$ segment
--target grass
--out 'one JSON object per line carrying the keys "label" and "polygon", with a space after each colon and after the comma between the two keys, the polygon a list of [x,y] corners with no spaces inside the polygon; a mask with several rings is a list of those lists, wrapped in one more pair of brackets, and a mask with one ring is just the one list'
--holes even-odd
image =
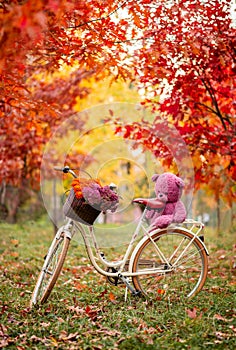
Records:
{"label": "grass", "polygon": [[[235,234],[225,234],[215,237],[214,232],[209,229],[206,234],[206,243],[210,252],[210,260],[209,275],[203,291],[193,299],[173,304],[162,301],[153,303],[128,296],[127,302],[124,301],[124,289],[112,286],[106,282],[105,278],[93,271],[87,258],[82,244],[78,246],[76,241],[72,244],[64,270],[50,298],[46,304],[38,308],[29,309],[29,301],[41,263],[52,238],[52,228],[45,220],[37,222],[28,222],[21,226],[0,224],[1,294],[0,348],[12,349],[133,349],[236,349],[235,275]],[[111,254],[119,254],[123,247],[110,248]]]}

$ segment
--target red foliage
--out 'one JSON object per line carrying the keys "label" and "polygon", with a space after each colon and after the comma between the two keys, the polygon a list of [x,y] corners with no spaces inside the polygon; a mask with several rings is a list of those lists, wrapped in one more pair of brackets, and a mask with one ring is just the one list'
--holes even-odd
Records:
{"label": "red foliage", "polygon": [[181,142],[174,137],[171,142],[174,146],[170,149],[167,134],[162,136],[162,130],[166,134],[165,120],[179,132],[191,155],[194,163],[196,185],[199,186],[203,183],[210,184],[212,178],[218,179],[217,186],[222,195],[228,193],[229,203],[235,195],[234,187],[235,183],[236,155],[236,127],[235,114],[236,86],[235,71],[236,57],[235,52],[236,36],[236,30],[231,17],[230,2],[225,0],[221,1],[217,0],[205,2],[187,1],[151,3],[143,0],[139,2],[140,16],[146,19],[146,24],[142,31],[143,37],[142,46],[137,48],[134,55],[134,69],[137,83],[146,93],[146,105],[151,105],[153,110],[158,116],[153,124],[136,123],[123,127],[123,137],[129,137],[148,148],[168,166],[174,161],[178,149],[181,156]]}
{"label": "red foliage", "polygon": [[[112,1],[102,1],[98,0],[88,1],[57,1],[29,0],[24,2],[15,0],[11,1],[1,1],[0,10],[1,33],[0,42],[0,142],[1,149],[0,162],[0,183],[4,180],[9,183],[19,185],[24,177],[28,177],[37,184],[43,147],[49,139],[53,129],[67,117],[74,113],[73,108],[77,97],[83,98],[88,94],[88,90],[80,86],[80,81],[92,74],[102,77],[105,72],[115,72],[116,76],[120,75],[124,77],[130,74],[126,66],[118,63],[119,58],[126,50],[122,43],[126,38],[126,31],[129,24],[126,20],[121,20],[121,26],[116,25],[116,12],[124,7],[125,2],[120,4]],[[45,73],[53,73],[66,64],[77,68],[65,79],[55,79],[50,83],[45,82]],[[82,120],[78,128],[83,126]]]}
{"label": "red foliage", "polygon": [[[152,2],[148,0],[130,1],[95,0],[87,1],[34,1],[30,0],[25,2],[5,0],[1,2],[0,12],[1,28],[0,51],[0,72],[1,76],[0,95],[1,104],[0,121],[1,132],[0,183],[4,178],[17,184],[24,174],[30,178],[39,166],[42,148],[50,137],[52,129],[73,113],[73,106],[77,96],[84,97],[89,91],[80,86],[81,79],[93,74],[100,78],[111,72],[115,77],[134,78],[140,87],[146,89],[147,102],[158,115],[169,121],[176,128],[171,131],[172,140],[162,133],[163,125],[158,116],[153,125],[146,122],[127,125],[121,129],[125,137],[132,138],[150,149],[168,165],[171,163],[171,151],[180,158],[183,147],[176,143],[176,129],[188,147],[195,163],[196,178],[197,182],[208,182],[211,177],[221,175],[231,181],[235,181],[235,142],[236,58],[235,54],[236,34],[230,15],[230,1],[226,0],[195,1],[189,0]],[[54,79],[49,85],[43,81],[44,72],[54,72],[66,64],[74,67],[76,62],[76,68],[68,79]],[[216,160],[223,159],[220,170],[213,169],[214,155]]]}

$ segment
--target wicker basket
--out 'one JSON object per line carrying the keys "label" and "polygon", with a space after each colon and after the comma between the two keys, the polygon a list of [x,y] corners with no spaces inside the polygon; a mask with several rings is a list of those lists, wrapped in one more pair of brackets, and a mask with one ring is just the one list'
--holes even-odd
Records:
{"label": "wicker basket", "polygon": [[65,215],[66,216],[76,221],[78,221],[84,224],[89,225],[93,225],[94,222],[98,216],[101,212],[101,211],[97,209],[86,203],[84,198],[78,199],[76,197],[73,188],[72,188],[66,201],[63,206],[63,211]]}

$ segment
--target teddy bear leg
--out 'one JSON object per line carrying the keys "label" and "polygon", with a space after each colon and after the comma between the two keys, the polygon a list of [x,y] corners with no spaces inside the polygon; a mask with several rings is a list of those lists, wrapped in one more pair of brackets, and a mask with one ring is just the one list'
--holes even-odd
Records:
{"label": "teddy bear leg", "polygon": [[159,217],[151,224],[154,226],[160,228],[164,228],[166,227],[173,222],[173,215],[163,215]]}

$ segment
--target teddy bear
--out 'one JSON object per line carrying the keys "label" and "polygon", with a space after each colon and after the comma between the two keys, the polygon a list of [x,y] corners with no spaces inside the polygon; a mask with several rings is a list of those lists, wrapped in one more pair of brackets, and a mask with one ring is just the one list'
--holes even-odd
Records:
{"label": "teddy bear", "polygon": [[157,228],[164,228],[173,223],[182,223],[186,218],[186,211],[185,207],[183,203],[180,199],[184,187],[184,183],[182,179],[171,173],[166,172],[160,175],[156,174],[152,175],[152,179],[155,183],[155,188],[156,198],[153,200],[157,200],[163,203],[163,207],[157,211],[147,207],[148,211],[146,215],[147,219],[149,219],[152,227]]}

